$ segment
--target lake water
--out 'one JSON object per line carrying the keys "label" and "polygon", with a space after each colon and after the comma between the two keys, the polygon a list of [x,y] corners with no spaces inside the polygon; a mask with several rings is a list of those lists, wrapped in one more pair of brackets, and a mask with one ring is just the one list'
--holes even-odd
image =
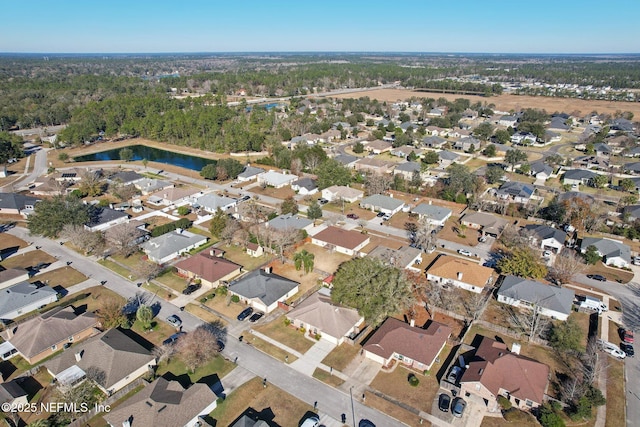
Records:
{"label": "lake water", "polygon": [[149,161],[172,165],[198,171],[208,164],[213,163],[213,160],[186,154],[173,152],[143,145],[133,145],[131,146],[118,148],[76,157],[73,159],[77,162],[120,160],[119,152],[124,148],[130,148],[133,152],[133,156],[132,160],[139,161],[145,159]]}

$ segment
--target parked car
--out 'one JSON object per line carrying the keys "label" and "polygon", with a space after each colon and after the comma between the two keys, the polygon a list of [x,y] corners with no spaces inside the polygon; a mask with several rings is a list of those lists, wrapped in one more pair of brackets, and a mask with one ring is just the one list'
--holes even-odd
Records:
{"label": "parked car", "polygon": [[484,236],[479,237],[478,241],[481,243],[483,243],[487,242],[487,236],[486,236],[482,235]]}
{"label": "parked car", "polygon": [[461,418],[463,414],[466,407],[466,402],[460,397],[458,397],[454,399],[452,406],[452,412],[455,417]]}
{"label": "parked car", "polygon": [[634,343],[634,332],[628,329],[622,329],[621,331],[621,335],[623,342],[630,344]]}
{"label": "parked car", "polygon": [[224,342],[222,340],[218,339],[217,342],[218,347],[218,351],[220,352],[224,350],[225,346]]}
{"label": "parked car", "polygon": [[200,289],[201,285],[199,284],[190,284],[184,289],[182,293],[185,295],[189,295]]}
{"label": "parked car", "polygon": [[382,219],[383,221],[387,221],[391,219],[391,215],[390,214],[387,214],[383,215]]}
{"label": "parked car", "polygon": [[620,348],[626,355],[628,357],[634,357],[634,349],[633,345],[626,343],[622,342],[624,343],[621,343]]}
{"label": "parked car", "polygon": [[599,281],[604,282],[607,280],[604,276],[597,274],[591,274],[587,275],[588,278]]}
{"label": "parked car", "polygon": [[242,311],[237,317],[237,320],[242,321],[246,319],[248,317],[253,313],[253,309],[252,307],[248,307]]}
{"label": "parked car", "polygon": [[462,255],[469,256],[469,257],[472,256],[472,253],[469,251],[465,249],[459,249],[457,252]]}
{"label": "parked car", "polygon": [[177,328],[181,326],[182,325],[182,321],[181,320],[178,316],[174,315],[170,315],[170,316],[166,318],[166,321],[173,326]]}
{"label": "parked car", "polygon": [[546,258],[550,258],[552,254],[551,251],[547,250],[546,249],[543,253],[543,257]]}
{"label": "parked car", "polygon": [[319,200],[318,198],[318,202],[320,205],[324,205],[328,203],[329,202],[328,200],[324,198],[320,198]]}
{"label": "parked car", "polygon": [[456,384],[459,377],[462,372],[462,368],[458,366],[454,366],[447,377],[447,381]]}
{"label": "parked car", "polygon": [[634,265],[640,265],[640,256],[637,256],[633,258],[632,263]]}
{"label": "parked car", "polygon": [[361,419],[359,422],[358,427],[376,427],[376,425],[372,422],[369,420],[365,419]]}
{"label": "parked car", "polygon": [[319,426],[320,421],[318,417],[316,416],[311,416],[307,418],[306,418],[302,424],[301,423],[300,427],[315,427]]}
{"label": "parked car", "polygon": [[247,195],[246,195],[239,199],[240,202],[242,202],[250,200],[251,197]]}
{"label": "parked car", "polygon": [[175,344],[180,337],[187,334],[184,332],[177,332],[165,340],[164,340],[162,344],[165,345],[171,345]]}
{"label": "parked car", "polygon": [[441,411],[446,412],[450,411],[449,410],[450,405],[451,401],[451,397],[446,393],[441,393],[438,398],[438,407]]}
{"label": "parked car", "polygon": [[377,215],[377,217],[381,218],[385,216],[385,213],[383,212],[378,212]]}
{"label": "parked car", "polygon": [[347,214],[347,218],[353,219],[355,220],[359,219],[359,216],[357,214],[351,213],[349,214]]}
{"label": "parked car", "polygon": [[254,322],[258,321],[260,319],[264,316],[264,313],[260,312],[255,312],[249,319],[249,321],[253,323]]}

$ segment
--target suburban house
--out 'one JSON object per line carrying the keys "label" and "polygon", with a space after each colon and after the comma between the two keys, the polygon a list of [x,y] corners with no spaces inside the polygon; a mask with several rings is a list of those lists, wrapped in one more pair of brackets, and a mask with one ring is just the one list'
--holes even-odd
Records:
{"label": "suburban house", "polygon": [[571,203],[577,200],[580,200],[585,203],[591,204],[595,203],[595,198],[588,194],[582,192],[576,191],[570,191],[561,193],[557,196],[559,202]]}
{"label": "suburban house", "polygon": [[175,186],[172,182],[155,179],[142,177],[143,178],[134,182],[133,184],[143,195],[147,195]]}
{"label": "suburban house", "polygon": [[575,296],[574,291],[567,288],[553,286],[511,275],[506,275],[497,293],[497,300],[502,303],[521,308],[532,309],[545,316],[564,321],[567,319],[572,310],[573,301]]}
{"label": "suburban house", "polygon": [[450,209],[431,204],[431,202],[427,203],[429,204],[423,203],[411,209],[411,212],[418,215],[420,219],[426,218],[427,223],[439,227],[443,227],[446,221],[450,218],[452,214],[452,210]]}
{"label": "suburban house", "polygon": [[558,133],[554,132],[550,130],[545,130],[544,135],[544,142],[547,143],[552,143],[559,142],[562,140],[562,136]]}
{"label": "suburban house", "polygon": [[422,250],[408,246],[403,246],[397,249],[394,249],[383,246],[378,246],[366,255],[369,257],[378,259],[384,263],[404,269],[407,269],[418,272],[422,272],[420,268],[416,266],[422,263]]}
{"label": "suburban house", "polygon": [[443,169],[447,168],[449,166],[453,163],[457,162],[460,157],[459,155],[450,151],[444,150],[439,152],[438,151],[439,161],[439,167]]}
{"label": "suburban house", "polygon": [[35,283],[31,283],[24,281],[3,289],[0,293],[0,321],[12,320],[46,305],[57,301],[59,293],[49,286],[39,286]]}
{"label": "suburban house", "polygon": [[247,254],[251,256],[252,257],[259,257],[263,255],[264,253],[264,249],[262,246],[255,243],[249,242],[248,244],[247,242],[246,250]]}
{"label": "suburban house", "polygon": [[387,366],[393,359],[420,371],[429,371],[445,345],[452,332],[449,326],[433,321],[425,329],[416,327],[394,318],[387,318],[368,340],[363,347],[365,357]]}
{"label": "suburban house", "polygon": [[548,385],[550,370],[548,366],[527,357],[519,355],[519,345],[513,345],[511,353],[507,348],[506,344],[487,337],[483,337],[460,380],[460,395],[474,394],[484,400],[490,412],[496,412],[501,410],[497,400],[498,396],[502,396],[506,398],[516,407],[522,410],[530,410],[543,404]]}
{"label": "suburban house", "polygon": [[66,344],[78,342],[98,333],[97,327],[100,323],[93,313],[85,312],[77,314],[73,306],[57,307],[43,314],[12,327],[0,334],[4,340],[9,342],[16,348],[19,353],[29,364],[33,365],[63,348]]}
{"label": "suburban house", "polygon": [[390,151],[392,148],[392,143],[387,141],[379,140],[376,140],[366,143],[365,148],[368,152],[375,154],[380,154],[384,152]]}
{"label": "suburban house", "polygon": [[298,328],[304,328],[310,333],[314,335],[319,334],[322,339],[336,345],[342,344],[346,337],[359,333],[359,327],[364,323],[364,317],[359,314],[357,310],[335,304],[331,299],[329,288],[321,288],[290,311],[286,315],[293,325]]}
{"label": "suburban house", "polygon": [[195,204],[200,207],[206,212],[211,214],[215,214],[219,210],[225,211],[231,208],[237,204],[237,200],[229,197],[221,196],[214,194],[206,194],[201,196],[196,199]]}
{"label": "suburban house", "polygon": [[358,160],[355,164],[355,170],[363,172],[371,172],[380,174],[384,174],[391,173],[396,163],[381,160],[374,158],[370,158],[366,157]]}
{"label": "suburban house", "polygon": [[456,256],[440,255],[428,268],[426,272],[428,280],[444,285],[448,285],[453,286],[477,293],[481,293],[484,287],[493,283],[493,269],[482,266],[472,260],[460,258]]}
{"label": "suburban house", "polygon": [[313,221],[305,218],[299,217],[295,215],[289,213],[289,214],[280,215],[265,223],[265,226],[270,229],[279,231],[292,230],[303,230],[308,233],[313,227]]}
{"label": "suburban house", "polygon": [[[125,242],[131,246],[137,245],[149,239],[149,232],[146,228],[146,224],[137,220],[130,220],[129,222],[116,225],[106,230],[104,234],[105,241],[111,243],[114,247],[118,247]],[[126,240],[123,239],[123,233],[126,233]]]}
{"label": "suburban house", "polygon": [[395,198],[379,194],[375,194],[364,198],[360,202],[360,207],[364,209],[368,209],[372,211],[377,211],[382,212],[386,214],[392,215],[400,211],[404,206],[404,202]]}
{"label": "suburban house", "polygon": [[33,197],[15,193],[0,193],[0,214],[9,215],[20,215],[26,218],[29,214],[33,213],[35,205],[40,199]]}
{"label": "suburban house", "polygon": [[627,172],[628,173],[636,174],[640,173],[640,162],[629,162],[631,163],[627,163],[622,166],[623,171]]}
{"label": "suburban house", "polygon": [[6,382],[0,383],[0,404],[8,404],[17,406],[22,405],[27,408],[28,402],[28,394],[20,385],[17,381],[22,381],[24,377],[20,379],[14,379],[10,381]]}
{"label": "suburban house", "polygon": [[317,193],[318,189],[315,180],[306,177],[297,180],[291,183],[291,189],[302,195],[309,195]]}
{"label": "suburban house", "polygon": [[360,250],[370,243],[370,237],[357,231],[351,230],[347,230],[332,226],[330,226],[322,231],[312,236],[311,242],[313,244],[351,256],[360,255]]}
{"label": "suburban house", "polygon": [[356,163],[359,159],[359,157],[347,154],[340,154],[336,156],[335,155],[334,159],[343,165],[349,168],[354,168]]}
{"label": "suburban house", "polygon": [[397,165],[393,172],[393,175],[401,175],[405,180],[410,181],[413,177],[416,172],[419,176],[421,173],[421,164],[417,162],[405,162]]}
{"label": "suburban house", "polygon": [[128,222],[130,214],[105,207],[93,207],[90,211],[90,219],[84,226],[85,229],[92,232],[103,231],[113,226]]}
{"label": "suburban house", "polygon": [[606,144],[602,143],[597,143],[595,144],[594,145],[594,149],[596,156],[609,156],[613,153],[612,152],[611,148]]}
{"label": "suburban house", "polygon": [[269,313],[277,308],[279,302],[284,302],[289,298],[297,293],[299,288],[299,283],[278,275],[271,272],[271,267],[266,267],[268,268],[255,270],[236,281],[232,282],[228,287],[228,291],[233,295],[237,295],[242,301],[256,309],[265,313]]}
{"label": "suburban house", "polygon": [[470,212],[461,217],[461,223],[466,226],[473,229],[480,230],[485,235],[489,235],[497,238],[502,232],[508,223],[508,221],[493,215],[494,214],[479,212]]}
{"label": "suburban house", "polygon": [[566,132],[570,130],[571,129],[571,125],[567,124],[567,118],[559,116],[555,116],[551,118],[551,122],[547,125],[547,129],[560,132]]}
{"label": "suburban house", "polygon": [[212,249],[208,251],[204,251],[180,261],[175,264],[178,274],[193,280],[199,279],[203,285],[213,288],[217,287],[223,282],[227,282],[239,275],[242,271],[242,266],[223,258],[223,251]]}
{"label": "suburban house", "polygon": [[[623,215],[628,215],[629,219],[633,221],[640,219],[640,205],[630,205],[623,208]],[[0,286],[2,286],[1,282]],[[0,274],[2,274],[1,271]]]}
{"label": "suburban house", "polygon": [[[70,184],[74,184],[80,182],[83,178],[83,174],[87,173],[91,173],[88,169],[76,168],[69,168],[62,171],[57,172],[52,175],[53,179],[59,182],[64,182]],[[97,171],[92,172],[96,175],[100,173]]]}
{"label": "suburban house", "polygon": [[423,154],[424,150],[417,148],[413,146],[404,145],[404,146],[393,148],[390,152],[391,155],[405,159],[412,153],[416,156],[420,157]]}
{"label": "suburban house", "polygon": [[590,185],[592,180],[597,174],[591,171],[582,169],[573,169],[566,171],[563,177],[563,184],[576,185]]}
{"label": "suburban house", "polygon": [[547,164],[542,161],[538,161],[530,163],[530,175],[534,176],[538,180],[547,180],[552,175],[554,171],[553,167]]}
{"label": "suburban house", "polygon": [[20,268],[10,268],[5,270],[0,271],[0,289],[7,288],[24,281],[29,281],[29,273],[27,270]]}
{"label": "suburban house", "polygon": [[177,381],[169,381],[162,377],[151,383],[107,413],[103,417],[111,427],[179,426],[192,427],[201,426],[203,418],[209,415],[216,407],[218,398],[209,385],[202,383],[193,384],[187,390]]}
{"label": "suburban house", "polygon": [[540,249],[553,251],[555,253],[559,253],[563,248],[567,236],[565,232],[559,229],[540,224],[530,224],[523,227],[525,231],[531,234],[531,238],[533,239]]}
{"label": "suburban house", "polygon": [[183,229],[178,229],[151,239],[142,244],[141,248],[145,253],[150,261],[160,264],[166,263],[176,258],[182,254],[206,243],[208,238],[199,234],[192,233]]}
{"label": "suburban house", "polygon": [[104,379],[96,382],[101,390],[108,395],[118,391],[141,376],[149,373],[156,364],[156,357],[148,350],[143,347],[119,329],[111,329],[74,346],[72,349],[63,352],[58,356],[45,363],[46,370],[61,384],[71,386],[83,381],[87,376],[87,372],[98,370],[104,372]]}
{"label": "suburban house", "polygon": [[436,126],[427,126],[425,129],[427,135],[436,136],[443,136],[447,134],[447,130]]}
{"label": "suburban house", "polygon": [[343,200],[346,202],[352,203],[363,198],[364,194],[363,191],[355,189],[350,187],[344,186],[334,186],[336,185],[323,189],[321,193],[323,198],[329,201],[336,201]]}
{"label": "suburban house", "polygon": [[510,139],[511,142],[515,145],[529,145],[534,143],[537,141],[537,137],[533,134],[529,132],[519,132],[514,134],[513,134]]}
{"label": "suburban house", "polygon": [[493,191],[496,197],[505,200],[510,200],[516,203],[528,204],[536,188],[531,185],[517,181],[509,181],[504,183],[497,189]]}
{"label": "suburban house", "polygon": [[299,178],[295,175],[284,173],[279,173],[269,169],[269,171],[257,177],[257,182],[260,184],[270,186],[276,188],[281,188],[291,184],[291,183]]}
{"label": "suburban house", "polygon": [[107,178],[107,182],[110,184],[115,184],[128,185],[133,184],[138,181],[144,178],[143,176],[134,171],[119,171],[112,175]]}
{"label": "suburban house", "polygon": [[439,149],[443,147],[447,142],[447,140],[446,139],[439,136],[430,136],[423,138],[422,143],[426,147]]}
{"label": "suburban house", "polygon": [[518,118],[515,116],[505,115],[501,117],[500,117],[497,123],[498,125],[502,126],[515,128],[517,125]]}
{"label": "suburban house", "polygon": [[458,150],[467,152],[476,151],[480,149],[481,143],[480,141],[473,137],[465,136],[454,142],[452,148]]}
{"label": "suburban house", "polygon": [[628,267],[631,262],[630,248],[627,245],[615,240],[604,238],[586,237],[582,239],[580,246],[580,250],[583,254],[587,252],[588,247],[593,245],[596,249],[596,251],[602,258],[604,264],[622,268]]}
{"label": "suburban house", "polygon": [[611,164],[608,158],[589,155],[585,156],[578,156],[573,159],[573,166],[578,168],[587,169],[593,169],[603,171],[610,171],[610,167],[618,168],[622,167],[623,171],[625,169],[625,165],[620,166],[618,165],[611,165]]}
{"label": "suburban house", "polygon": [[175,205],[180,205],[188,203],[193,199],[195,195],[200,194],[199,190],[192,187],[172,187],[153,193],[147,200],[148,203],[159,206],[162,205],[166,206]]}
{"label": "suburban house", "polygon": [[237,180],[241,182],[247,182],[256,179],[261,175],[265,173],[264,169],[247,165],[243,171],[237,176]]}

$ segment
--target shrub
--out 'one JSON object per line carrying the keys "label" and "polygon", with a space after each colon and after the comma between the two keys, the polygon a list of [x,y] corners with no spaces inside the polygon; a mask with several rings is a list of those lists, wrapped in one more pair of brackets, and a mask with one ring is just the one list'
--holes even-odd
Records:
{"label": "shrub", "polygon": [[507,410],[511,409],[512,405],[512,404],[510,401],[510,400],[503,396],[499,395],[497,398],[497,401],[500,406],[505,410]]}
{"label": "shrub", "polygon": [[291,324],[291,320],[287,318],[285,318],[284,321],[285,326],[289,326]]}
{"label": "shrub", "polygon": [[235,303],[237,303],[241,300],[240,299],[238,295],[234,295],[231,297],[231,301]]}
{"label": "shrub", "polygon": [[319,341],[321,338],[321,334],[317,333],[316,333],[314,337],[316,341]]}
{"label": "shrub", "polygon": [[304,334],[306,331],[307,330],[303,327],[301,327],[300,326],[299,331]]}
{"label": "shrub", "polygon": [[413,374],[411,374],[408,379],[409,384],[414,387],[416,387],[418,386],[420,382],[418,378]]}
{"label": "shrub", "polygon": [[552,407],[545,403],[541,408],[539,412],[539,416],[538,420],[543,427],[565,427],[565,424],[563,420],[555,411]]}
{"label": "shrub", "polygon": [[215,293],[219,295],[227,295],[228,291],[228,290],[225,286],[221,286],[217,288],[216,289]]}

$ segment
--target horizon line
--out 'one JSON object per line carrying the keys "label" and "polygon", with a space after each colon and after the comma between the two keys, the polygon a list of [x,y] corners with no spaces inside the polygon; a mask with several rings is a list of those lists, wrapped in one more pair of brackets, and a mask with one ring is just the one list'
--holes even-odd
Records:
{"label": "horizon line", "polygon": [[0,55],[6,56],[11,55],[92,55],[100,56],[101,55],[196,55],[213,54],[236,55],[259,54],[370,54],[433,55],[534,55],[557,56],[577,56],[581,55],[594,56],[611,56],[640,55],[640,52],[558,52],[554,53],[550,52],[473,52],[451,51],[366,51],[368,50],[356,51],[318,50],[301,51],[276,50],[271,51],[195,51],[131,52],[54,52],[8,51],[0,51]]}

